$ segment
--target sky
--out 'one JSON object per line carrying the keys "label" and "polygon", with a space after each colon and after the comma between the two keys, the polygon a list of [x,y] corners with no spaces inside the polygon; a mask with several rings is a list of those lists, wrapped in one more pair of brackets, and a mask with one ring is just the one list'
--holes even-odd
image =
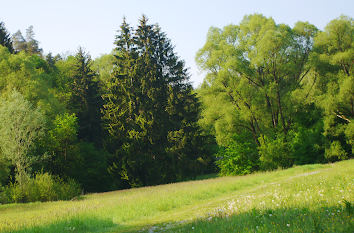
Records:
{"label": "sky", "polygon": [[124,16],[132,26],[136,26],[139,18],[144,14],[149,18],[149,22],[153,24],[157,23],[171,40],[179,57],[184,60],[186,65],[189,69],[190,76],[194,87],[200,86],[205,74],[199,70],[195,62],[196,52],[205,45],[208,29],[212,26],[221,28],[230,24],[239,24],[243,17],[250,14],[259,13],[274,19],[276,23],[285,23],[292,27],[298,21],[308,21],[322,30],[330,20],[338,17],[343,14],[354,18],[354,0],[211,0],[83,0],[0,0],[0,21],[4,22],[8,31],[12,34],[19,30],[25,35],[25,30],[32,24],[34,28],[35,37],[39,42],[45,53],[74,54],[80,45],[95,58],[110,52],[114,47],[113,41]]}

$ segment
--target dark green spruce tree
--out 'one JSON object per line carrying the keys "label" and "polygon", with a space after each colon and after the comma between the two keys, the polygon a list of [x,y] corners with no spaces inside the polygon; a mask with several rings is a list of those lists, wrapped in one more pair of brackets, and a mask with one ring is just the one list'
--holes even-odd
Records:
{"label": "dark green spruce tree", "polygon": [[101,145],[102,132],[101,127],[101,115],[100,110],[103,104],[102,99],[99,92],[99,87],[98,83],[95,79],[96,74],[91,68],[92,61],[90,56],[81,49],[80,47],[75,57],[74,73],[72,82],[71,109],[78,117],[79,130],[78,128],[78,139],[89,142],[93,143],[97,146]]}
{"label": "dark green spruce tree", "polygon": [[198,171],[198,158],[202,156],[202,152],[197,145],[202,140],[197,123],[199,112],[197,99],[192,93],[192,88],[189,82],[187,71],[184,67],[184,62],[179,59],[174,52],[170,41],[157,25],[149,25],[145,16],[143,16],[136,30],[132,28],[124,20],[116,39],[116,60],[115,69],[107,87],[107,92],[104,96],[105,103],[103,110],[107,128],[110,135],[110,150],[115,155],[110,168],[111,173],[116,175],[130,186],[148,185],[169,182],[189,176]]}
{"label": "dark green spruce tree", "polygon": [[11,38],[5,27],[5,26],[3,22],[0,22],[0,45],[1,45],[8,48],[8,49],[12,54],[14,51]]}
{"label": "dark green spruce tree", "polygon": [[102,143],[101,110],[103,102],[101,97],[99,85],[96,74],[91,68],[92,61],[90,55],[81,48],[80,47],[74,59],[73,71],[71,83],[71,99],[69,108],[71,112],[76,114],[78,123],[77,137],[78,141],[76,145],[78,151],[79,157],[75,162],[75,171],[71,171],[70,177],[71,177],[78,181],[82,186],[85,192],[89,192],[106,191],[110,189],[110,183],[107,171],[107,154],[102,148]]}

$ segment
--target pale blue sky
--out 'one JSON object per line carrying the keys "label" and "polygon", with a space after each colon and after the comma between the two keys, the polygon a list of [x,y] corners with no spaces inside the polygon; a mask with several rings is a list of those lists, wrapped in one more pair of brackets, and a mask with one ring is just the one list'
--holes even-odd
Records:
{"label": "pale blue sky", "polygon": [[246,14],[261,13],[268,17],[273,17],[277,23],[285,23],[291,26],[298,21],[308,21],[321,29],[331,20],[342,14],[353,17],[354,13],[354,0],[298,0],[294,1],[278,0],[217,0],[213,1],[209,0],[148,0],[55,0],[0,0],[0,21],[4,22],[10,33],[15,33],[19,28],[25,35],[25,30],[28,26],[33,25],[36,38],[45,52],[61,53],[69,51],[74,53],[79,46],[83,46],[94,58],[104,53],[108,53],[112,50],[114,38],[124,15],[131,25],[135,26],[139,18],[143,14],[147,15],[151,23],[158,23],[172,41],[179,56],[186,61],[186,66],[190,68],[191,80],[195,86],[199,85],[202,81],[204,75],[199,72],[194,60],[196,52],[204,45],[207,32],[210,26],[222,27],[231,23],[238,24]]}

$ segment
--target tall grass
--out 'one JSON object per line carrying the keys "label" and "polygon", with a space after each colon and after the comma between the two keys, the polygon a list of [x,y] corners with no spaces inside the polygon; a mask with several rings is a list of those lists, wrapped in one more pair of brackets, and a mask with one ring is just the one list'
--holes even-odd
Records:
{"label": "tall grass", "polygon": [[344,202],[353,203],[354,165],[354,159],[334,164],[320,165],[307,165],[273,172],[259,173],[241,177],[225,177],[163,185],[158,186],[87,195],[84,200],[51,202],[45,203],[13,204],[0,206],[0,232],[135,232],[139,231],[152,232],[162,231],[173,232],[291,232],[314,232],[314,230],[330,232],[345,232],[353,226],[353,216],[347,212]]}

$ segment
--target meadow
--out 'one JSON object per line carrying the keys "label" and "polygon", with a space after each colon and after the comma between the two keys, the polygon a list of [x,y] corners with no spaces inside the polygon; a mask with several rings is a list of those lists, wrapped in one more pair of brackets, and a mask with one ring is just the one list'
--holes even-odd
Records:
{"label": "meadow", "polygon": [[288,169],[236,177],[221,177],[125,190],[85,195],[75,200],[40,203],[16,204],[0,205],[0,232],[14,232],[19,233],[44,232],[160,232],[334,232],[354,232],[353,204],[354,200],[353,190],[354,184],[354,159],[331,164],[320,164],[299,166]]}

